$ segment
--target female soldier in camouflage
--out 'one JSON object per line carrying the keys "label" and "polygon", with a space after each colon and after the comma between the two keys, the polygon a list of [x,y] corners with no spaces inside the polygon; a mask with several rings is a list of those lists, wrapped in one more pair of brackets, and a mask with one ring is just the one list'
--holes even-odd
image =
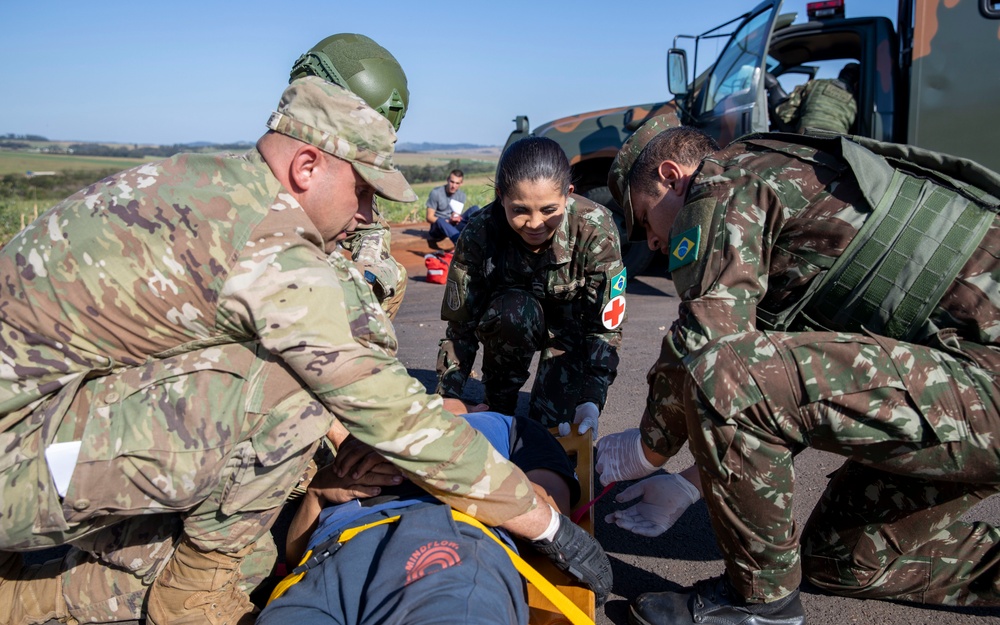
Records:
{"label": "female soldier in camouflage", "polygon": [[496,199],[472,219],[457,242],[442,305],[442,318],[449,322],[446,336],[440,343],[437,370],[439,377],[438,392],[447,397],[460,397],[475,360],[479,344],[483,343],[483,377],[485,400],[491,410],[513,415],[519,390],[528,378],[531,359],[536,351],[541,353],[528,414],[548,427],[571,420],[596,435],[598,416],[606,400],[607,388],[615,378],[624,317],[626,273],[622,262],[617,230],[606,208],[574,194],[568,160],[557,143],[547,138],[529,137],[512,144],[500,158],[496,179]]}

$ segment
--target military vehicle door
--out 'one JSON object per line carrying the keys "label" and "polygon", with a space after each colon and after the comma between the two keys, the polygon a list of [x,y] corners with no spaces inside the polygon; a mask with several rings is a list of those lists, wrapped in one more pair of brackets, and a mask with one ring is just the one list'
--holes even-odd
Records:
{"label": "military vehicle door", "polygon": [[[1000,172],[1000,126],[997,119],[997,104],[1000,100],[1000,1],[946,2],[916,0],[911,3],[902,2],[904,9],[914,10],[912,35],[900,27],[901,37],[912,36],[912,50],[912,63],[910,74],[908,133],[902,141],[925,148],[969,158]],[[900,14],[901,23],[909,23],[909,16]]]}
{"label": "military vehicle door", "polygon": [[766,0],[746,14],[744,19],[736,29],[710,71],[707,79],[695,98],[691,113],[691,124],[714,137],[724,146],[739,136],[752,132],[768,130],[768,117],[763,84],[766,54],[776,18],[782,4],[782,0]]}

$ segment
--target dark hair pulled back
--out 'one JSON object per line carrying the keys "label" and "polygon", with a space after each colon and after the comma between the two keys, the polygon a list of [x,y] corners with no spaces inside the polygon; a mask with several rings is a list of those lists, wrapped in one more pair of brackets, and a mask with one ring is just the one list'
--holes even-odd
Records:
{"label": "dark hair pulled back", "polygon": [[571,169],[567,158],[561,147],[554,140],[543,137],[525,137],[511,144],[503,153],[499,161],[495,183],[495,190],[498,197],[504,197],[518,184],[524,181],[550,180],[560,189],[563,195],[568,194],[572,179]]}

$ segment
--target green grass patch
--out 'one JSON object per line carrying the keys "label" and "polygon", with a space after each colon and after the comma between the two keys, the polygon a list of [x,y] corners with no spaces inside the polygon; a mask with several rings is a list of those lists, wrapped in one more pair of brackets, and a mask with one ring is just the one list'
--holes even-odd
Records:
{"label": "green grass patch", "polygon": [[124,170],[149,161],[147,159],[78,156],[62,154],[50,154],[15,151],[6,151],[0,150],[0,176],[8,174],[24,174],[28,171],[37,172],[46,172],[53,171],[59,173],[69,170],[82,171],[115,169]]}

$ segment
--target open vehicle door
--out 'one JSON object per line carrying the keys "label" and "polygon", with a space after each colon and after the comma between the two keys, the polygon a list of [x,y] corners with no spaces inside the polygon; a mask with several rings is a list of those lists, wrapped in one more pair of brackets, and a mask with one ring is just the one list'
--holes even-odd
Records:
{"label": "open vehicle door", "polygon": [[[763,84],[767,51],[782,0],[766,0],[744,15],[695,37],[695,61],[697,60],[699,43],[725,35],[721,31],[731,24],[738,24],[725,47],[708,73],[687,95],[684,122],[700,129],[717,139],[720,145],[724,146],[736,138],[751,132],[768,131],[768,115]],[[668,81],[674,94],[679,81],[677,73],[683,71],[684,81],[687,77],[686,56],[684,52],[675,48],[671,50],[668,59]]]}

